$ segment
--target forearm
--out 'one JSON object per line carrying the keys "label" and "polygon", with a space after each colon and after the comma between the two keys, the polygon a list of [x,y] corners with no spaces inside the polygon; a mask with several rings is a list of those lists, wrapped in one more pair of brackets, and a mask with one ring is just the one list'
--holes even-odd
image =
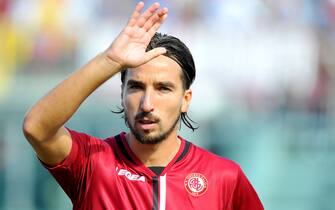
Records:
{"label": "forearm", "polygon": [[36,103],[26,115],[24,125],[24,130],[30,138],[34,138],[37,140],[43,140],[52,137],[62,125],[64,125],[75,112],[86,98],[102,84],[115,74],[121,70],[121,65],[106,59],[102,53],[96,57],[80,69],[76,71],[65,80],[58,85],[45,96]]}

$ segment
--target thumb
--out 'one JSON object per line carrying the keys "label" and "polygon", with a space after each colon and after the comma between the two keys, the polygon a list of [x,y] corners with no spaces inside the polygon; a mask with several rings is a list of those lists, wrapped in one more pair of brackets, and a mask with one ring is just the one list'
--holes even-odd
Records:
{"label": "thumb", "polygon": [[163,47],[158,47],[156,48],[155,48],[147,52],[146,53],[144,57],[144,63],[145,63],[159,56],[160,55],[164,54],[166,53],[166,49]]}

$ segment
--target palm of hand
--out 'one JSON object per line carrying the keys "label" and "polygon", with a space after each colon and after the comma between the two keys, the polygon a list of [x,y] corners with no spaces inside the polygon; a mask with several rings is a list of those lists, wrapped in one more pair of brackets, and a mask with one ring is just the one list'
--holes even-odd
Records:
{"label": "palm of hand", "polygon": [[[150,42],[151,36],[145,31],[143,29],[136,26],[132,27],[127,26],[122,32],[117,39],[112,45],[109,51],[111,55],[107,55],[113,57],[119,57],[117,59],[122,66],[135,67],[143,63],[144,58],[146,54],[146,48],[149,42]],[[118,52],[117,55],[113,55],[113,52]]]}
{"label": "palm of hand", "polygon": [[156,48],[146,53],[146,49],[151,39],[167,16],[167,8],[164,8],[157,12],[159,5],[158,3],[151,5],[145,12],[141,14],[141,10],[144,5],[143,1],[137,4],[136,8],[131,17],[127,25],[119,35],[114,41],[107,51],[107,57],[121,65],[123,68],[132,67],[136,67],[147,62],[152,59],[166,52],[165,48]]}

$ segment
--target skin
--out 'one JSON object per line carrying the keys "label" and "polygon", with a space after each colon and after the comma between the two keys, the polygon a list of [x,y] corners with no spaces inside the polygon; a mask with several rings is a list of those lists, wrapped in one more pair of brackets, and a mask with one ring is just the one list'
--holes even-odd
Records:
{"label": "skin", "polygon": [[177,137],[178,127],[177,125],[181,112],[187,112],[189,104],[191,100],[192,94],[191,90],[184,90],[182,80],[182,71],[180,66],[174,60],[162,55],[145,64],[133,69],[127,73],[125,82],[122,93],[122,103],[124,107],[128,124],[132,132],[127,135],[127,139],[130,146],[134,153],[148,166],[166,166],[179,149],[180,141]]}
{"label": "skin", "polygon": [[[179,90],[174,93],[179,96],[179,103],[175,104],[175,108],[180,108],[173,111],[171,106],[164,108],[161,103],[157,102],[158,95],[154,90],[152,83],[155,79],[161,78],[158,72],[155,77],[145,76],[155,65],[165,65],[155,63],[160,63],[164,56],[160,56],[167,51],[163,48],[156,48],[146,53],[145,50],[152,37],[167,17],[168,12],[167,8],[161,8],[158,3],[152,4],[146,11],[142,12],[144,6],[144,2],[139,2],[125,27],[107,50],[93,58],[91,61],[76,71],[37,102],[26,114],[23,124],[23,131],[25,136],[36,152],[39,158],[48,165],[55,165],[63,161],[71,151],[72,143],[71,137],[64,125],[72,116],[86,98],[102,84],[116,74],[126,68],[132,69],[126,79],[133,78],[137,75],[145,84],[146,89],[139,94],[130,94],[128,90],[123,90],[123,102],[129,116],[129,120],[135,122],[133,118],[135,113],[142,109],[146,109],[147,104],[153,104],[153,112],[161,121],[161,131],[165,131],[171,125],[172,117],[165,118],[169,112],[175,116],[182,109],[188,107],[182,105],[191,98],[191,92],[188,91],[187,97]],[[149,165],[159,165],[164,166],[168,161],[172,159],[179,147],[180,142],[177,138],[176,129],[161,143],[152,145],[148,144],[141,144],[131,133],[127,134],[127,140],[135,153],[144,164]],[[158,131],[156,126],[148,135],[156,135]],[[162,151],[160,158],[157,153]],[[138,126],[134,123],[135,128]]]}

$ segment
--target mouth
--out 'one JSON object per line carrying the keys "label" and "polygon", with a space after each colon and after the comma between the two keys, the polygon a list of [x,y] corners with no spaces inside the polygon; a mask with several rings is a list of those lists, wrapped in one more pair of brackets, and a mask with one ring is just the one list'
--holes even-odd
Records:
{"label": "mouth", "polygon": [[142,130],[150,130],[152,129],[157,125],[158,121],[156,120],[151,119],[147,119],[143,118],[145,119],[139,119],[137,122],[139,126]]}

